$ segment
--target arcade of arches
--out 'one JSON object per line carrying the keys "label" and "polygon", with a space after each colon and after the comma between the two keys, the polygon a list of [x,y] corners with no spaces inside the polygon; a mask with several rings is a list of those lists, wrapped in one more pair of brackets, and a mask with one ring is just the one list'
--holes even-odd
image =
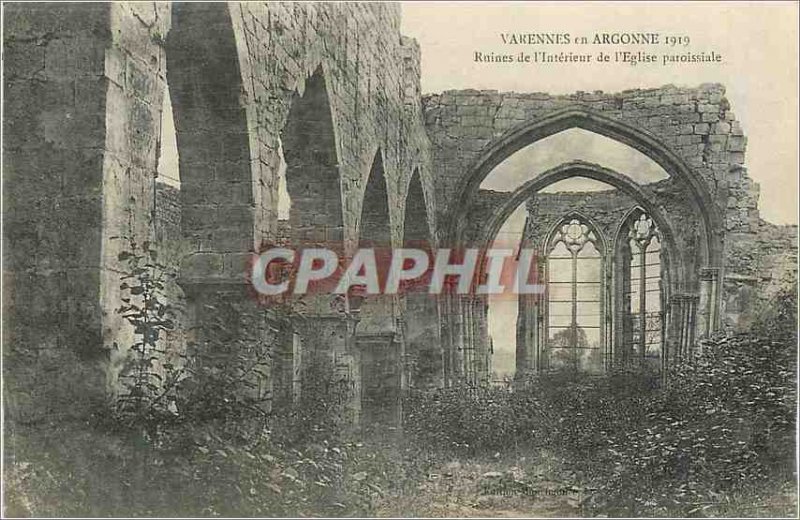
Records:
{"label": "arcade of arches", "polygon": [[[78,416],[115,389],[125,350],[107,347],[125,344],[130,333],[113,311],[119,299],[119,235],[152,241],[180,275],[180,288],[168,296],[187,310],[176,332],[163,340],[178,351],[190,340],[211,339],[209,308],[229,308],[241,337],[271,351],[271,366],[256,386],[267,407],[293,406],[309,384],[308,364],[321,360],[347,388],[353,421],[398,423],[401,397],[407,390],[490,382],[494,340],[489,334],[487,298],[477,295],[435,298],[412,293],[396,298],[314,296],[281,315],[248,297],[245,273],[252,253],[263,244],[325,245],[350,255],[360,243],[384,248],[423,243],[430,247],[487,247],[515,209],[523,207],[527,218],[518,242],[537,249],[546,294],[519,299],[515,349],[517,372],[568,367],[594,374],[616,363],[641,363],[658,370],[692,351],[698,340],[717,330],[746,327],[756,306],[793,270],[796,229],[772,225],[758,217],[758,187],[748,176],[745,157],[746,140],[720,85],[554,95],[465,90],[423,95],[420,89],[420,47],[400,33],[399,4],[230,3],[137,3],[85,4],[77,7],[7,5],[6,11],[5,128],[6,374],[11,419]],[[480,185],[499,165],[528,146],[571,129],[590,132],[637,150],[666,173],[658,181],[644,182],[608,164],[569,160],[522,178],[513,191],[489,191]],[[575,176],[607,184],[607,190],[552,192],[547,187]],[[166,173],[162,156],[170,148],[174,172]]]}

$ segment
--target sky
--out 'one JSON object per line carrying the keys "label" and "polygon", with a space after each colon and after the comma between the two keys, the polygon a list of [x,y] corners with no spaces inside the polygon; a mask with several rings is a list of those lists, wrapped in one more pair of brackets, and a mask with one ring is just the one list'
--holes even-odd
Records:
{"label": "sky", "polygon": [[[798,5],[793,2],[583,2],[402,2],[402,34],[416,38],[421,48],[421,80],[423,93],[436,93],[453,89],[471,89],[562,94],[583,91],[615,92],[635,88],[653,88],[665,85],[696,86],[705,83],[722,83],[726,88],[726,96],[747,137],[746,165],[751,178],[761,185],[760,210],[762,218],[778,224],[798,224]],[[715,52],[722,55],[723,63],[679,66],[612,64],[511,65],[473,62],[474,52],[506,54],[526,50],[597,52],[598,47],[503,45],[501,33],[566,33],[591,36],[602,32],[653,32],[690,38],[689,46],[676,48],[675,52]],[[568,131],[525,148],[499,165],[480,186],[485,189],[509,192],[532,176],[566,160],[579,159],[600,163],[645,182],[657,180],[666,173],[639,152],[588,132]],[[489,326],[495,347],[494,365],[499,372],[513,372],[517,301],[507,298],[490,302]],[[525,214],[520,207],[502,227],[498,240],[510,241],[521,235]],[[558,186],[569,191],[590,187],[580,180]],[[671,51],[658,46],[655,52]]]}

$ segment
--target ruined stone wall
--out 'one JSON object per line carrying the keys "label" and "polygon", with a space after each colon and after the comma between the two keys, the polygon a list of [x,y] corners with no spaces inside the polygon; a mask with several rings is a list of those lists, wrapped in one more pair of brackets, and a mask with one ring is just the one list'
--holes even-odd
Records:
{"label": "ruined stone wall", "polygon": [[[8,382],[18,402],[12,406],[14,415],[78,412],[82,403],[104,399],[125,357],[130,332],[114,311],[119,302],[119,277],[124,268],[117,256],[127,245],[117,237],[131,237],[140,243],[158,237],[176,263],[185,252],[230,252],[230,257],[207,258],[198,274],[245,276],[247,252],[264,240],[277,239],[278,144],[293,99],[302,94],[306,78],[320,70],[326,86],[335,136],[335,166],[341,178],[341,203],[346,239],[357,240],[363,195],[372,162],[379,149],[384,163],[392,240],[401,241],[406,194],[413,171],[418,170],[428,213],[434,215],[433,183],[419,97],[419,47],[399,34],[399,9],[396,5],[283,3],[236,4],[129,3],[8,6],[5,22],[5,109],[6,265],[9,354],[6,370],[17,375]],[[177,78],[178,88],[193,85],[203,94],[218,94],[225,103],[214,104],[214,96],[185,96],[185,91],[172,92],[181,165],[181,195],[156,182],[162,103],[167,81]],[[207,41],[193,50],[202,62],[174,62],[176,47],[170,44],[171,32]],[[199,74],[217,43],[234,54],[213,56],[212,64],[230,63],[238,76]],[[217,232],[204,241],[173,241],[179,229],[184,238],[199,222],[217,222]],[[173,9],[196,10],[202,15],[176,18],[187,23],[212,19],[212,24],[176,28]],[[187,121],[186,116],[209,116],[212,128],[197,137],[204,120]],[[210,102],[198,110],[181,102]],[[235,183],[223,184],[229,175]]]}
{"label": "ruined stone wall", "polygon": [[[289,174],[304,173],[286,182],[308,194],[301,216],[292,216],[287,224],[320,225],[322,201],[340,213],[342,237],[351,246],[376,226],[386,229],[393,245],[402,244],[406,225],[420,239],[426,227],[441,236],[455,205],[462,203],[457,190],[483,152],[510,130],[563,108],[580,106],[641,129],[679,156],[702,182],[725,218],[720,229],[706,231],[724,235],[722,295],[729,326],[747,323],[756,288],[770,287],[791,274],[796,230],[763,224],[757,213],[758,190],[744,167],[745,138],[719,84],[559,96],[466,90],[420,97],[420,47],[399,34],[400,10],[396,4],[251,2],[238,4],[140,3],[92,4],[10,4],[5,8],[4,128],[6,368],[11,416],[28,420],[80,413],[112,391],[131,336],[126,324],[114,311],[120,300],[121,251],[128,247],[125,236],[139,243],[154,239],[167,262],[195,281],[243,284],[250,251],[263,241],[290,240],[296,231],[277,219],[280,144],[286,145]],[[647,187],[675,225],[678,245],[693,261],[692,277],[702,266],[697,226],[704,211],[685,186],[676,180]],[[161,112],[168,83],[175,115],[181,182],[180,190],[155,181],[161,137]],[[508,195],[480,193],[473,201],[475,212],[462,223],[472,234]],[[483,342],[485,309],[479,301],[469,315],[458,304],[450,309],[458,326]],[[376,218],[376,200],[363,200],[375,161],[382,165],[387,210]],[[452,374],[469,372],[456,348],[464,338],[456,334],[442,360]],[[415,346],[408,356],[439,364],[441,351]],[[321,169],[333,173],[335,191],[314,191]],[[341,322],[334,328],[315,331],[321,342],[340,337]],[[413,306],[410,316],[434,315],[431,305]],[[310,128],[321,133],[300,138],[292,131]],[[184,293],[176,288],[169,298],[182,306]],[[425,379],[439,380],[438,367]],[[402,306],[392,305],[393,320]],[[341,365],[357,374],[359,367]]]}
{"label": "ruined stone wall", "polygon": [[[759,230],[758,187],[750,178],[744,165],[746,138],[727,101],[724,87],[717,84],[705,84],[693,89],[669,85],[661,88],[629,90],[614,94],[599,92],[555,96],[544,93],[521,94],[471,90],[449,91],[424,98],[426,123],[432,143],[433,162],[438,172],[436,188],[441,232],[446,232],[448,225],[461,225],[461,219],[444,224],[448,218],[452,219],[457,205],[463,207],[462,192],[465,180],[491,147],[496,146],[514,129],[533,123],[561,110],[577,108],[585,109],[642,130],[680,159],[710,195],[710,203],[699,200],[687,190],[680,198],[693,204],[692,218],[683,217],[683,224],[695,225],[700,220],[693,217],[711,213],[715,205],[722,222],[711,221],[712,228],[704,231],[712,237],[708,258],[717,258],[710,277],[720,276],[720,293],[711,297],[720,303],[720,312],[726,309],[721,303],[737,298],[737,284],[723,281],[746,275],[739,264],[731,261],[731,250],[737,242],[753,242]],[[695,279],[704,265],[697,263],[688,275]],[[472,204],[482,204],[474,198]]]}
{"label": "ruined stone wall", "polygon": [[797,269],[798,227],[794,225],[779,226],[760,220],[756,235],[739,235],[731,237],[728,258],[729,263],[736,266],[736,274],[725,276],[725,298],[722,303],[726,320],[724,324],[726,330],[741,331],[747,329],[764,305],[769,304],[779,289],[789,288],[793,290],[797,283]]}
{"label": "ruined stone wall", "polygon": [[[709,190],[723,209],[727,201],[728,190],[737,188],[747,182],[746,176],[730,174],[732,167],[744,164],[745,136],[725,97],[725,88],[717,84],[705,84],[695,88],[670,86],[654,89],[624,91],[619,93],[587,92],[558,96],[542,93],[508,93],[472,90],[450,91],[424,97],[425,119],[431,137],[434,164],[440,173],[437,178],[440,218],[449,210],[459,183],[488,144],[509,130],[523,123],[536,120],[559,109],[581,106],[645,130],[680,156],[707,184]],[[745,224],[737,220],[732,222],[738,228]]]}
{"label": "ruined stone wall", "polygon": [[105,334],[111,325],[119,267],[115,257],[120,239],[110,240],[149,228],[159,106],[151,90],[159,74],[162,55],[153,41],[155,33],[163,33],[169,15],[163,6],[108,4],[16,4],[7,6],[4,23],[5,63],[5,221],[7,298],[5,303],[9,321],[6,363],[10,393],[18,401],[11,406],[12,416],[34,419],[82,414],[85,407],[102,400],[114,354]]}
{"label": "ruined stone wall", "polygon": [[[429,198],[428,211],[433,214],[433,173],[427,164],[428,144],[422,125],[422,114],[419,99],[419,49],[414,41],[399,36],[400,11],[397,5],[285,3],[231,3],[231,16],[240,49],[240,62],[248,103],[255,105],[248,118],[249,130],[257,140],[250,151],[260,159],[259,175],[266,188],[263,198],[270,201],[276,198],[278,157],[277,143],[285,124],[295,90],[303,91],[305,80],[321,67],[326,81],[336,141],[346,239],[356,241],[363,194],[376,153],[380,150],[387,179],[392,235],[397,244],[401,239],[402,217],[408,183],[415,168],[419,168],[424,190]],[[263,215],[260,233],[265,236],[271,235],[274,218]],[[264,213],[274,211],[275,204],[265,203],[260,205]]]}

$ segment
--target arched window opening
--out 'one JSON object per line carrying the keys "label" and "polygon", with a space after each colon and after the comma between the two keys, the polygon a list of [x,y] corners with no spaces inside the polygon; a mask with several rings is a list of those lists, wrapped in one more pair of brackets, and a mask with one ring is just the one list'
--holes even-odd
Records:
{"label": "arched window opening", "polygon": [[547,323],[548,333],[547,338],[548,362],[550,368],[570,369],[589,372],[598,372],[603,370],[602,318],[603,270],[602,246],[596,232],[582,218],[572,217],[558,227],[549,244],[547,258]]}
{"label": "arched window opening", "polygon": [[658,369],[661,365],[663,341],[663,302],[661,240],[655,222],[645,213],[640,211],[630,217],[625,230],[626,247],[624,251],[624,299],[626,313],[625,320],[625,356],[631,360],[641,360],[648,366]]}

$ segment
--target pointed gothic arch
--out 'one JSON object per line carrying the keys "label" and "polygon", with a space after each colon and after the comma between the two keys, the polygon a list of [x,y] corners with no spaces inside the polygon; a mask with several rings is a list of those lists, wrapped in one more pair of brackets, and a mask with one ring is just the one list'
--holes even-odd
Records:
{"label": "pointed gothic arch", "polygon": [[661,210],[658,202],[630,178],[615,171],[598,165],[581,161],[571,161],[551,169],[528,181],[513,192],[492,214],[489,220],[482,227],[474,242],[484,250],[490,247],[503,224],[517,207],[543,189],[561,180],[576,177],[584,177],[608,184],[626,194],[649,213],[655,219],[663,235],[666,246],[671,252],[671,282],[680,286],[687,274],[683,268],[684,262],[682,251],[677,246],[674,231]]}
{"label": "pointed gothic arch", "polygon": [[[260,242],[254,190],[260,171],[252,161],[248,120],[249,107],[242,99],[243,84],[236,35],[227,4],[209,4],[201,7],[194,4],[176,3],[172,5],[172,26],[166,41],[167,75],[174,117],[181,183],[182,231],[194,252],[240,253],[252,250]],[[210,40],[198,27],[214,32],[215,37]]]}
{"label": "pointed gothic arch", "polygon": [[606,345],[604,297],[608,289],[605,272],[607,268],[607,242],[600,230],[590,219],[577,211],[570,211],[559,219],[548,234],[543,244],[545,294],[544,303],[543,344],[538,345],[545,368],[552,369],[562,368],[586,372],[600,372],[605,368],[604,363]]}
{"label": "pointed gothic arch", "polygon": [[720,209],[709,191],[705,181],[673,151],[654,136],[650,132],[579,105],[558,110],[532,121],[527,121],[508,131],[488,145],[467,174],[459,180],[452,202],[449,207],[445,235],[451,243],[457,243],[462,239],[460,225],[470,208],[472,199],[482,182],[491,171],[505,159],[523,147],[549,136],[570,128],[582,128],[624,143],[640,151],[655,161],[671,176],[681,180],[687,186],[702,219],[703,232],[710,265],[721,265],[721,237],[724,227]]}
{"label": "pointed gothic arch", "polygon": [[613,361],[618,364],[636,364],[660,371],[666,367],[669,356],[667,322],[671,289],[669,281],[669,270],[664,267],[669,264],[669,249],[664,247],[660,229],[645,209],[635,206],[629,210],[620,221],[615,239],[614,266],[615,292],[614,296],[615,316],[614,345]]}
{"label": "pointed gothic arch", "polygon": [[321,66],[305,82],[303,93],[295,91],[280,139],[286,164],[285,181],[291,204],[289,211],[289,225],[291,240],[297,244],[323,243],[333,247],[340,246],[344,238],[344,229],[342,208],[343,204],[338,152],[327,78]]}

